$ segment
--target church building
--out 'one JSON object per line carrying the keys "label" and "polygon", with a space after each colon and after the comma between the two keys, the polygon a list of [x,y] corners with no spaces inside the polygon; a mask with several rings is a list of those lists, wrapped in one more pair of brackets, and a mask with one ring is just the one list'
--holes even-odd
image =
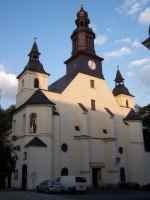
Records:
{"label": "church building", "polygon": [[75,22],[75,29],[71,35],[72,45],[71,57],[65,61],[66,67],[66,73],[60,78],[48,87],[49,73],[45,71],[44,67],[40,61],[40,53],[35,40],[32,47],[28,55],[29,57],[28,63],[18,76],[18,89],[16,99],[16,109],[13,118],[13,131],[12,136],[17,156],[16,170],[13,175],[13,185],[18,188],[29,189],[33,189],[41,182],[48,179],[53,179],[64,175],[69,176],[73,175],[86,177],[90,186],[97,187],[108,184],[115,184],[129,182],[143,185],[150,182],[150,155],[145,151],[143,138],[142,123],[140,118],[134,109],[135,103],[134,97],[125,85],[125,81],[119,69],[117,70],[116,77],[111,77],[115,80],[115,85],[113,91],[109,87],[103,73],[102,65],[104,59],[96,54],[94,43],[96,35],[90,27],[90,21],[87,13],[82,6],[77,15]]}

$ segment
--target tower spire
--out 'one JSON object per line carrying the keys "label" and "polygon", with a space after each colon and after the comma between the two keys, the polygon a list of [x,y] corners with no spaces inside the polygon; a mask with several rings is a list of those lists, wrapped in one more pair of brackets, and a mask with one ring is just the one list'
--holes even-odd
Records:
{"label": "tower spire", "polygon": [[36,40],[36,38],[34,38],[34,41],[31,49],[28,55],[29,57],[28,63],[27,64],[21,74],[19,74],[17,78],[19,78],[24,72],[28,70],[31,71],[45,74],[49,75],[44,69],[43,65],[42,64],[39,59],[41,53],[39,51],[38,46]]}
{"label": "tower spire", "polygon": [[114,96],[119,96],[117,95],[124,94],[130,96],[134,96],[132,95],[131,95],[129,91],[124,84],[124,80],[125,80],[122,75],[119,69],[119,66],[117,66],[117,71],[116,76],[114,82],[115,80],[115,89],[114,87],[113,92]]}
{"label": "tower spire", "polygon": [[37,43],[36,42],[36,38],[34,38],[34,40],[30,53],[28,55],[31,61],[32,59],[34,61],[39,59],[40,54]]}
{"label": "tower spire", "polygon": [[124,83],[124,79],[119,69],[119,65],[117,65],[117,71],[116,76],[114,81],[116,82],[116,86],[118,84],[123,84]]}

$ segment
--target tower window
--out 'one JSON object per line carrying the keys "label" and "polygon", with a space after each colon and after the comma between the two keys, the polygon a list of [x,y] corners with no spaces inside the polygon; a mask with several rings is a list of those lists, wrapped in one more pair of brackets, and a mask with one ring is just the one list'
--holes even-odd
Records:
{"label": "tower window", "polygon": [[30,130],[32,133],[36,133],[37,129],[37,114],[35,113],[31,113],[30,118]]}
{"label": "tower window", "polygon": [[83,27],[84,24],[82,20],[80,23],[81,28],[82,27]]}
{"label": "tower window", "polygon": [[68,168],[64,167],[66,168],[62,168],[61,172],[61,176],[68,176],[69,172],[68,173]]}
{"label": "tower window", "polygon": [[96,110],[95,100],[91,99],[91,110]]}
{"label": "tower window", "polygon": [[39,88],[39,80],[36,78],[34,81],[34,88]]}
{"label": "tower window", "polygon": [[95,88],[95,84],[94,80],[90,80],[90,86],[91,88]]}

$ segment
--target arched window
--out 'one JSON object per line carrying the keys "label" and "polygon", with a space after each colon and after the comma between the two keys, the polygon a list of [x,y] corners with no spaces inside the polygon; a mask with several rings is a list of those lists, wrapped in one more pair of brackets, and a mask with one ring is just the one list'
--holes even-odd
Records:
{"label": "arched window", "polygon": [[68,173],[68,168],[64,167],[65,168],[62,168],[61,172],[61,176],[68,176],[69,172]]}
{"label": "arched window", "polygon": [[36,79],[34,79],[34,88],[39,88],[39,81],[36,77]]}
{"label": "arched window", "polygon": [[35,133],[36,133],[37,129],[37,114],[35,113],[31,113],[30,116],[30,132]]}
{"label": "arched window", "polygon": [[129,108],[129,103],[127,99],[126,102],[126,107]]}
{"label": "arched window", "polygon": [[82,20],[80,23],[81,28],[82,27],[84,26],[84,22]]}

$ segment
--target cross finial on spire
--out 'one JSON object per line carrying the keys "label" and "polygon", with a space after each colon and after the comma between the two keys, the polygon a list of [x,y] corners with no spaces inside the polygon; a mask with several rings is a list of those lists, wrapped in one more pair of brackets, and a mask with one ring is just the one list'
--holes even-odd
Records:
{"label": "cross finial on spire", "polygon": [[119,65],[117,65],[117,70],[119,70]]}
{"label": "cross finial on spire", "polygon": [[85,8],[84,7],[83,4],[83,0],[80,0],[81,9]]}

